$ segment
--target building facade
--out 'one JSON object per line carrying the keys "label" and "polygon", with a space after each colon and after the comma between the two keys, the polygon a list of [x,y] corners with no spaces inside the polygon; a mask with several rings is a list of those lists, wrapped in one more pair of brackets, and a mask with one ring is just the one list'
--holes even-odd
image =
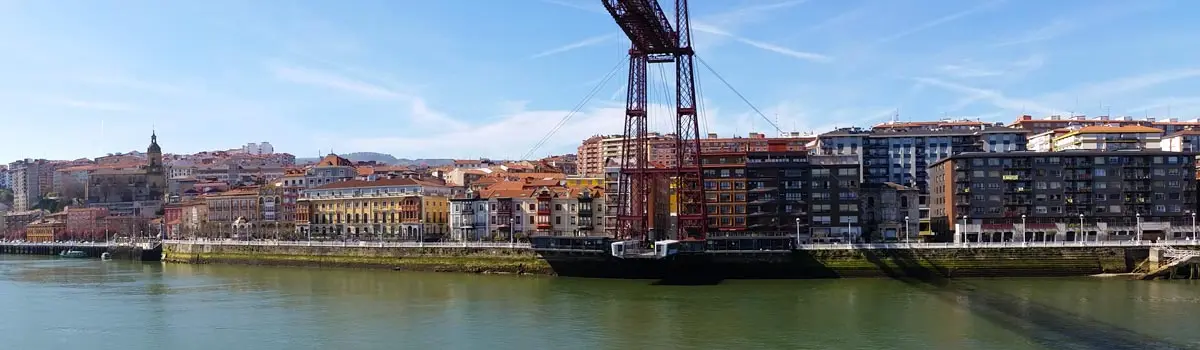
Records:
{"label": "building facade", "polygon": [[1195,153],[1152,151],[1075,151],[1071,152],[1022,152],[987,154],[963,154],[939,161],[930,168],[935,184],[930,191],[931,213],[933,229],[942,241],[970,242],[989,241],[1059,241],[1153,239],[1175,239],[1192,232],[1192,213],[1197,213],[1196,192]]}
{"label": "building facade", "polygon": [[860,158],[864,183],[879,184],[890,182],[925,190],[928,185],[927,167],[935,161],[956,154],[967,152],[1007,152],[1022,151],[1026,149],[1028,131],[976,122],[963,121],[958,122],[890,124],[885,127],[879,126],[870,130],[858,128],[846,128],[819,135],[814,152],[820,155],[854,155]]}
{"label": "building facade", "polygon": [[307,216],[307,221],[297,222],[298,233],[318,239],[437,241],[449,235],[450,208],[449,197],[452,193],[451,188],[439,184],[406,178],[371,181],[341,181],[302,191],[298,205],[307,209],[298,209],[297,218],[302,220]]}
{"label": "building facade", "polygon": [[33,209],[44,194],[40,185],[39,180],[43,172],[47,171],[50,162],[43,159],[24,159],[9,164],[8,169],[9,179],[14,198],[12,210],[18,212],[27,211]]}
{"label": "building facade", "polygon": [[450,226],[451,231],[450,238],[456,241],[482,241],[487,239],[490,223],[489,219],[488,200],[480,197],[477,191],[470,190],[463,194],[450,199]]}

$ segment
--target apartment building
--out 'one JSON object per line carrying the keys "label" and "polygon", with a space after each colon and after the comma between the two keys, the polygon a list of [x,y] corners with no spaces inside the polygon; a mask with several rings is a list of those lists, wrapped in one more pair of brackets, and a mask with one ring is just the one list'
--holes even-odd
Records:
{"label": "apartment building", "polygon": [[1147,240],[1180,238],[1192,232],[1192,214],[1197,212],[1196,197],[1195,152],[1136,151],[1103,151],[972,153],[956,155],[933,164],[930,169],[933,184],[930,191],[932,225],[940,240],[961,242],[1127,240],[1140,236]]}
{"label": "apartment building", "polygon": [[1039,134],[1056,129],[1069,128],[1078,128],[1092,126],[1140,126],[1149,127],[1161,130],[1166,134],[1170,134],[1185,130],[1200,129],[1200,120],[1182,121],[1176,118],[1158,119],[1150,117],[1139,119],[1127,116],[1120,117],[1100,116],[1091,119],[1086,116],[1062,116],[1054,115],[1039,119],[1026,115],[1021,115],[1009,127],[1027,130],[1034,134]]}
{"label": "apartment building", "polygon": [[858,128],[845,128],[819,135],[815,143],[815,153],[821,155],[840,155],[857,156],[862,167],[863,181],[869,184],[882,184],[888,182],[914,187],[924,191],[928,185],[927,167],[935,161],[956,154],[967,152],[1009,152],[1025,150],[1028,131],[975,122],[919,123],[890,124],[869,130]]}
{"label": "apartment building", "polygon": [[207,217],[205,221],[211,225],[205,228],[216,230],[217,237],[240,238],[245,238],[256,232],[255,227],[262,224],[262,213],[259,198],[260,188],[256,186],[230,189],[224,192],[204,196]]}
{"label": "apartment building", "polygon": [[42,190],[39,180],[42,176],[42,173],[48,171],[49,167],[49,161],[42,159],[24,159],[8,164],[8,171],[10,178],[10,183],[14,198],[12,211],[17,212],[24,212],[32,209],[45,194]]}
{"label": "apartment building", "polygon": [[1029,151],[1042,152],[1088,150],[1099,151],[1140,150],[1161,150],[1162,130],[1144,126],[1135,125],[1121,126],[1100,125],[1098,126],[1072,127],[1056,129],[1030,136],[1027,147]]}
{"label": "apartment building", "polygon": [[747,177],[746,170],[747,154],[744,150],[739,152],[735,151],[715,152],[702,153],[700,158],[704,183],[708,216],[709,237],[725,237],[744,236],[748,228],[747,219]]}
{"label": "apartment building", "polygon": [[406,178],[371,181],[354,180],[335,182],[302,191],[297,206],[297,233],[320,239],[431,241],[441,240],[450,234],[450,202],[451,188],[441,184]]}
{"label": "apartment building", "polygon": [[[815,139],[815,136],[796,133],[788,133],[780,137],[769,137],[764,133],[750,132],[747,137],[719,137],[716,133],[709,134],[699,140],[701,153],[710,152],[736,151],[740,152],[765,151],[770,142],[786,142],[788,150],[797,151],[804,150],[807,143]],[[624,139],[623,135],[609,135],[607,136],[594,136],[584,141],[578,149],[576,167],[579,174],[586,175],[603,175],[606,159],[620,159]],[[648,143],[648,161],[667,167],[675,167],[675,150],[678,141],[676,136],[671,134],[663,135],[651,132]]]}
{"label": "apartment building", "polygon": [[8,166],[4,164],[0,164],[0,189],[11,189],[11,180],[9,171]]}

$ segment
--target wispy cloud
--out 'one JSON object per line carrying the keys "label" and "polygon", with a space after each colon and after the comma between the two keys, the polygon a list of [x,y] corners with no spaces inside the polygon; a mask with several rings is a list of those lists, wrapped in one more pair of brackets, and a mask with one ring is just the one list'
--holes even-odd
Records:
{"label": "wispy cloud", "polygon": [[337,90],[369,98],[406,102],[409,108],[408,113],[409,120],[425,126],[433,126],[449,129],[465,128],[468,124],[450,117],[428,106],[426,100],[420,96],[399,91],[395,89],[357,80],[331,72],[282,64],[270,64],[269,68],[277,78],[289,82]]}
{"label": "wispy cloud", "polygon": [[973,78],[997,76],[1004,74],[1002,71],[994,70],[990,70],[955,64],[950,64],[939,67],[939,70],[948,75],[957,78]]}
{"label": "wispy cloud", "polygon": [[568,0],[540,0],[541,2],[560,6],[584,11],[603,14],[607,14],[607,11],[603,7],[595,1],[588,1],[588,2]]}
{"label": "wispy cloud", "polygon": [[1044,41],[1053,39],[1074,30],[1078,27],[1078,23],[1064,19],[1060,19],[1051,22],[1051,23],[1041,27],[1033,29],[1014,38],[994,44],[992,47],[997,48],[1020,45]]}
{"label": "wispy cloud", "polygon": [[874,3],[870,2],[866,4],[861,5],[828,18],[808,28],[808,31],[816,31],[835,26],[860,17],[874,9]]}
{"label": "wispy cloud", "polygon": [[1200,96],[1192,96],[1190,97],[1167,97],[1154,99],[1148,103],[1128,110],[1129,113],[1146,113],[1155,112],[1156,114],[1169,115],[1173,112],[1179,115],[1181,111],[1189,111],[1197,109],[1200,105]]}
{"label": "wispy cloud", "polygon": [[290,82],[334,89],[359,95],[364,97],[388,99],[395,99],[406,98],[411,96],[389,88],[352,79],[329,72],[282,64],[271,64],[267,66],[276,78]]}
{"label": "wispy cloud", "polygon": [[1045,25],[1031,29],[1011,38],[992,44],[991,48],[999,48],[1037,43],[1052,40],[1072,33],[1088,26],[1109,22],[1121,17],[1134,15],[1140,12],[1159,8],[1161,3],[1153,1],[1119,1],[1113,2],[1088,3],[1082,10],[1073,12],[1052,20]]}
{"label": "wispy cloud", "polygon": [[935,78],[920,77],[913,79],[918,82],[956,92],[977,100],[986,101],[997,107],[1012,111],[1027,111],[1045,114],[1059,115],[1066,114],[1063,110],[1044,105],[1034,100],[1009,97],[999,91],[973,87],[950,82]]}
{"label": "wispy cloud", "polygon": [[824,63],[834,61],[833,57],[821,54],[801,51],[791,49],[777,45],[753,40],[738,36],[719,28],[706,24],[698,24],[693,26],[695,30],[721,36],[727,37],[756,48],[788,56],[799,59],[814,62]]}
{"label": "wispy cloud", "polygon": [[574,50],[604,43],[615,39],[619,37],[620,33],[612,33],[588,38],[572,43],[540,52],[529,57],[531,59],[535,59],[563,53]]}
{"label": "wispy cloud", "polygon": [[98,101],[90,101],[65,98],[50,98],[45,101],[51,104],[64,106],[73,108],[104,112],[132,112],[141,110],[141,108],[132,105],[121,103]]}
{"label": "wispy cloud", "polygon": [[792,0],[773,3],[759,4],[742,7],[733,10],[702,17],[699,21],[727,28],[736,27],[753,21],[762,19],[763,15],[800,5],[809,1],[807,0]]}
{"label": "wispy cloud", "polygon": [[1065,99],[1069,97],[1076,99],[1091,100],[1097,100],[1143,90],[1167,83],[1200,77],[1200,68],[1186,68],[1180,69],[1165,70],[1118,78],[1102,82],[1086,84],[1081,88],[1061,93],[1055,94],[1059,99]]}
{"label": "wispy cloud", "polygon": [[971,61],[964,61],[959,63],[947,64],[938,67],[938,71],[946,76],[958,79],[965,79],[1006,76],[1011,77],[1018,77],[1041,68],[1045,64],[1046,60],[1045,56],[1040,54],[1033,54],[1021,59],[1003,64],[995,64],[990,66],[997,68],[989,68],[988,65]]}
{"label": "wispy cloud", "polygon": [[876,43],[877,45],[889,42],[957,20],[995,7],[1005,2],[1007,0],[993,0],[968,9],[928,21],[908,29],[880,39]]}

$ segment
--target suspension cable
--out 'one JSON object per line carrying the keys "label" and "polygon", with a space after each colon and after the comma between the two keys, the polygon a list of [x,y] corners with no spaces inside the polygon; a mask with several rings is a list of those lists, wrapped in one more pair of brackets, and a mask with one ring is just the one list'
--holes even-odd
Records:
{"label": "suspension cable", "polygon": [[775,129],[780,134],[784,133],[779,127],[758,108],[753,104],[749,100],[718,73],[702,58],[698,55],[693,56],[711,73],[745,103],[765,121]]}
{"label": "suspension cable", "polygon": [[550,138],[577,114],[583,109],[592,98],[612,80],[618,70],[627,60],[626,56],[622,56],[622,58],[605,76],[601,81],[586,94],[584,98],[550,130],[538,142],[534,144],[530,150],[523,155],[520,159],[525,160],[540,148],[546,144]]}

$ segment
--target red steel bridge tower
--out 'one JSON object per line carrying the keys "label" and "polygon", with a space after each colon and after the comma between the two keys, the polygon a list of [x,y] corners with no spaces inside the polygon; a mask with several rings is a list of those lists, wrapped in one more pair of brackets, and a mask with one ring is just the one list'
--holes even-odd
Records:
{"label": "red steel bridge tower", "polygon": [[[675,0],[675,27],[668,19],[657,0],[602,0],[606,9],[630,40],[628,85],[621,170],[623,178],[618,193],[617,238],[629,240],[650,240],[649,216],[654,214],[649,201],[663,175],[671,178],[677,198],[677,223],[674,239],[702,244],[707,238],[708,221],[700,162],[700,137],[693,60],[694,59],[687,0]],[[675,131],[675,167],[670,169],[659,169],[650,165],[648,160],[649,142],[647,126],[647,73],[648,63],[675,63],[676,76],[675,89],[676,102]]]}

